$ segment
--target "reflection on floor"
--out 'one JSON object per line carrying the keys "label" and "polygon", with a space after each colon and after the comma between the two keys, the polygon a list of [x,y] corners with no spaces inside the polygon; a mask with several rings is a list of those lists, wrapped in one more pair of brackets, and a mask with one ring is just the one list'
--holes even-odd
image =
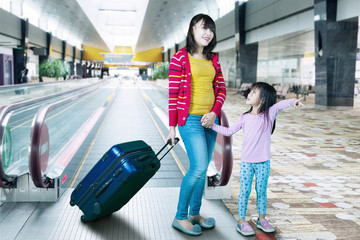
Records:
{"label": "reflection on floor", "polygon": [[[305,108],[297,110],[293,108],[286,109],[278,115],[276,129],[272,137],[272,148],[271,173],[268,188],[268,217],[271,223],[276,226],[276,239],[302,239],[306,240],[319,239],[359,239],[360,233],[360,155],[359,151],[360,141],[360,97],[355,97],[355,107],[351,109],[339,110],[319,110],[314,108],[314,96],[310,95],[305,102]],[[239,192],[240,182],[239,176],[242,133],[238,132],[233,137],[234,164],[232,186],[232,199],[223,201],[237,220],[237,200]],[[244,112],[249,108],[245,103],[245,99],[229,89],[224,109],[231,124]],[[256,219],[257,214],[256,201],[256,195],[253,184],[253,188],[250,198],[247,217]],[[289,94],[287,98],[296,96]]]}

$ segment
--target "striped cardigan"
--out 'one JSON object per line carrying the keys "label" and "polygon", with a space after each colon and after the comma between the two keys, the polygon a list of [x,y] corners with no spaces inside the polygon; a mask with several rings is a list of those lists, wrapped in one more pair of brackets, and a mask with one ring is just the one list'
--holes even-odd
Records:
{"label": "striped cardigan", "polygon": [[[191,97],[191,75],[190,64],[187,52],[185,48],[181,48],[172,58],[169,67],[169,126],[174,126],[178,125],[181,126],[185,124],[189,110]],[[226,89],[224,79],[221,71],[221,67],[218,58],[218,54],[214,54],[212,60],[216,73],[213,83],[214,92],[215,98],[215,102],[211,111],[220,116],[220,112],[225,100],[226,94]]]}

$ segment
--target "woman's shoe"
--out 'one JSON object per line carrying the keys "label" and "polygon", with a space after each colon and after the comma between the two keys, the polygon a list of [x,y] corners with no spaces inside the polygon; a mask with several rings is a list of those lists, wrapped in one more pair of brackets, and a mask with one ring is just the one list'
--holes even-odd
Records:
{"label": "woman's shoe", "polygon": [[198,235],[202,234],[202,232],[201,227],[197,224],[195,224],[192,228],[192,230],[188,230],[181,226],[179,222],[178,222],[176,218],[174,218],[172,225],[175,228],[189,235],[197,236]]}
{"label": "woman's shoe", "polygon": [[215,219],[210,217],[211,218],[207,218],[206,217],[205,222],[201,222],[195,219],[190,216],[188,218],[191,223],[193,224],[197,224],[204,228],[209,229],[215,227]]}

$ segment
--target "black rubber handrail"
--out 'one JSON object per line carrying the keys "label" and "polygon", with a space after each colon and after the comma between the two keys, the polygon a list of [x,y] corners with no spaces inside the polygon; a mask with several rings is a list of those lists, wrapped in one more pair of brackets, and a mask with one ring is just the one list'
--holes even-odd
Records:
{"label": "black rubber handrail", "polygon": [[[5,106],[1,106],[0,109],[0,149],[3,149],[3,142],[5,134],[7,122],[5,122],[6,118],[6,115],[11,111],[44,100],[63,95],[71,93],[77,91],[79,91],[79,89],[84,89],[84,87],[81,87],[58,93],[51,94],[46,96],[35,98],[20,102]],[[0,151],[0,187],[4,188],[8,188],[12,186],[17,176],[11,176],[6,174],[3,166],[3,151]],[[94,86],[95,85],[93,85],[85,87],[86,90],[86,88]]]}
{"label": "black rubber handrail", "polygon": [[[232,173],[233,163],[232,144],[232,140],[231,136],[225,136],[218,134],[218,138],[219,136],[223,138],[222,153],[222,167],[221,174],[211,178],[211,185],[214,186],[224,186],[228,184],[230,178]],[[230,127],[229,126],[228,120],[226,115],[222,110],[221,112],[221,126],[228,127]]]}
{"label": "black rubber handrail", "polygon": [[41,167],[41,143],[42,137],[41,139],[42,134],[49,134],[42,131],[48,131],[48,128],[46,126],[45,120],[48,113],[49,112],[56,109],[66,103],[70,102],[95,90],[99,87],[95,86],[93,88],[57,102],[44,106],[40,107],[38,111],[33,120],[32,127],[31,135],[30,152],[30,160],[29,164],[31,177],[35,186],[39,188],[47,188],[51,187],[51,180],[53,179],[48,178],[42,174]]}

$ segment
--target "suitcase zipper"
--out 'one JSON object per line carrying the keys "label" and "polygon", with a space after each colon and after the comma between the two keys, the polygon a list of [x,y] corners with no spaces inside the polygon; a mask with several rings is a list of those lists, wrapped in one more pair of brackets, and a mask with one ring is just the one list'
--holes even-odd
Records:
{"label": "suitcase zipper", "polygon": [[[113,169],[114,166],[116,165],[126,157],[127,157],[130,155],[142,152],[146,149],[152,151],[151,147],[147,148],[145,148],[141,150],[137,150],[135,151],[129,152],[125,154],[118,159],[112,164],[101,178],[93,184],[89,186],[94,190],[102,181]],[[77,205],[80,206],[83,201],[88,198],[89,195],[93,193],[91,191],[90,189],[78,203]],[[98,197],[100,195],[99,193]]]}

